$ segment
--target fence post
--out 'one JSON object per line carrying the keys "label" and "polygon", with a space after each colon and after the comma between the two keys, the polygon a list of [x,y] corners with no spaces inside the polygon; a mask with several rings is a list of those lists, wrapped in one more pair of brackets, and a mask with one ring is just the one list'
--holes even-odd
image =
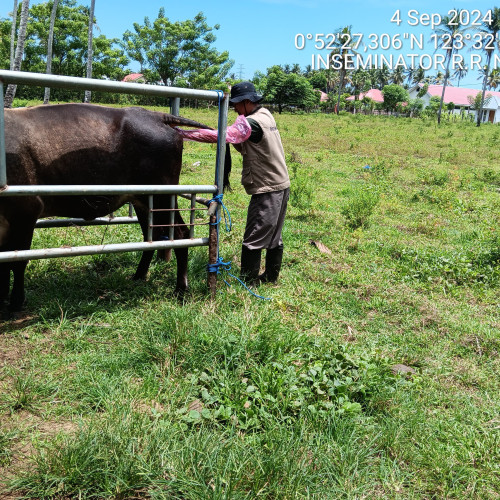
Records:
{"label": "fence post", "polygon": [[[223,192],[224,168],[226,141],[226,129],[229,101],[229,94],[225,93],[220,105],[218,121],[218,137],[216,163],[217,167],[216,172],[215,184],[217,185],[217,195],[221,195]],[[215,215],[210,216],[209,249],[209,264],[216,264],[218,259],[219,237],[219,226],[217,223],[221,216],[221,205],[218,204]],[[216,293],[217,271],[209,271],[207,279],[209,288],[211,293],[211,297],[215,298]]]}
{"label": "fence post", "polygon": [[180,98],[178,97],[172,97],[170,100],[170,114],[177,116],[181,115],[180,114]]}
{"label": "fence post", "polygon": [[4,189],[7,183],[6,174],[6,157],[5,134],[4,106],[4,101],[3,94],[4,96],[3,82],[0,80],[0,139],[0,191]]}

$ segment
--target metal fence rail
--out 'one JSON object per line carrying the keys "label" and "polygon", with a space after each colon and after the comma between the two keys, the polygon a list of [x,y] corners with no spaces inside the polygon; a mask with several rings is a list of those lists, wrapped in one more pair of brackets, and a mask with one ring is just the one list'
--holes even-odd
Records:
{"label": "metal fence rail", "polygon": [[[0,70],[0,198],[12,196],[59,195],[143,194],[150,195],[150,209],[152,214],[152,194],[171,194],[173,199],[170,209],[174,206],[174,195],[188,194],[192,195],[191,209],[194,210],[195,194],[201,193],[222,194],[224,167],[226,129],[229,97],[221,92],[149,85],[62,76]],[[12,186],[8,185],[6,166],[5,125],[3,100],[4,84],[22,84],[38,86],[122,93],[175,98],[191,98],[219,101],[219,117],[218,121],[219,137],[216,159],[216,168],[214,185],[46,185],[22,185]],[[193,224],[190,229],[190,239],[173,241],[173,225],[169,229],[169,241],[152,241],[152,220],[147,242],[87,246],[5,252],[0,252],[0,262],[70,256],[150,250],[164,248],[191,247],[209,245],[209,260],[211,264],[215,263],[218,245],[218,232],[213,224],[220,216],[220,207],[217,205],[217,214],[210,217],[210,233],[208,238],[193,238]],[[59,222],[39,221],[38,227],[56,226]],[[215,273],[211,272],[209,276],[212,292],[215,293]],[[103,217],[91,225],[103,225],[108,223]],[[120,223],[127,223],[125,219],[135,222],[136,218],[121,218]],[[68,225],[73,225],[77,219],[71,219]],[[171,221],[173,223],[173,211]]]}

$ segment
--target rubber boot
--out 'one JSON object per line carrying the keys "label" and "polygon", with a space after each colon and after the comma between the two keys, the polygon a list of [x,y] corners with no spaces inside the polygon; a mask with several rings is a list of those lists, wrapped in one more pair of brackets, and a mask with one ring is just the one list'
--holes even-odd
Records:
{"label": "rubber boot", "polygon": [[266,250],[266,267],[264,273],[259,276],[259,280],[263,283],[276,283],[281,269],[283,253],[283,246],[281,245],[271,249]]}
{"label": "rubber boot", "polygon": [[252,286],[259,286],[259,274],[261,258],[261,249],[252,250],[243,245],[242,247],[241,260],[241,266],[240,277],[247,285]]}

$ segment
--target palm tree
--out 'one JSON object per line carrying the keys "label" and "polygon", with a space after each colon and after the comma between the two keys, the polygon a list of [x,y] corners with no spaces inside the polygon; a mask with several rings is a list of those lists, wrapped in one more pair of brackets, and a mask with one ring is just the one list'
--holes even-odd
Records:
{"label": "palm tree", "polygon": [[405,74],[408,85],[410,85],[414,83],[413,80],[416,69],[412,66],[411,66],[406,69]]}
{"label": "palm tree", "polygon": [[[87,66],[86,77],[91,79],[92,75],[92,69],[93,47],[93,30],[94,20],[95,0],[91,0],[91,3],[89,15],[88,36]],[[85,90],[84,102],[88,104],[91,100],[91,91]]]}
{"label": "palm tree", "polygon": [[[440,24],[434,30],[437,36],[439,48],[445,47],[446,53],[445,62],[446,60],[446,66],[443,84],[443,88],[437,118],[438,124],[440,124],[442,110],[446,88],[450,74],[449,70],[451,59],[459,50],[456,46],[456,44],[464,39],[464,33],[470,29],[470,27],[465,27],[458,21],[454,23],[454,19],[449,16],[443,16]],[[461,12],[463,11],[459,11],[457,18],[462,19]]]}
{"label": "palm tree", "polygon": [[[500,31],[500,7],[495,7],[491,9],[491,23],[483,22],[480,30],[482,34],[489,37],[492,36],[494,41],[498,41],[498,35]],[[486,88],[487,87],[489,71],[491,63],[492,56],[495,49],[495,43],[485,43],[484,49],[487,55],[487,60],[485,72],[483,80],[483,84],[481,100],[481,104],[478,111],[477,120],[477,125],[479,128],[481,121],[484,103]]]}
{"label": "palm tree", "polygon": [[326,82],[326,93],[328,94],[333,91],[334,87],[339,83],[339,75],[337,71],[333,70],[333,68],[330,68],[325,70]]}
{"label": "palm tree", "polygon": [[385,85],[388,85],[391,78],[391,74],[389,68],[384,63],[383,67],[377,69],[376,72],[376,80],[379,87],[382,90]]}
{"label": "palm tree", "polygon": [[403,66],[397,66],[393,71],[391,76],[391,80],[394,84],[401,85],[403,84],[405,78],[404,77],[404,71],[405,71]]}
{"label": "palm tree", "polygon": [[[23,0],[21,12],[20,24],[19,28],[17,44],[15,53],[14,62],[12,69],[14,71],[20,71],[22,58],[24,50],[24,46],[26,38],[27,25],[29,16],[29,0]],[[17,85],[9,84],[6,91],[4,101],[4,108],[10,108],[16,93]]]}
{"label": "palm tree", "polygon": [[432,78],[432,83],[436,85],[438,85],[442,84],[445,78],[445,74],[444,74],[440,71],[438,71],[436,75]]}
{"label": "palm tree", "polygon": [[17,19],[18,1],[14,0],[14,6],[12,14],[11,40],[10,41],[10,70],[14,69],[13,68],[15,55],[15,41],[16,27]]}
{"label": "palm tree", "polygon": [[488,76],[488,81],[487,85],[489,90],[495,90],[500,87],[500,68],[496,68],[492,70]]}
{"label": "palm tree", "polygon": [[[54,28],[57,10],[59,0],[54,0],[52,8],[49,28],[49,32],[47,49],[47,53],[46,74],[51,74],[53,45]],[[48,104],[50,97],[50,88],[46,86],[44,96],[44,104]]]}
{"label": "palm tree", "polygon": [[[340,63],[339,76],[339,83],[336,114],[339,114],[340,103],[340,99],[342,91],[346,82],[346,77],[348,72],[347,65],[347,58],[348,54],[357,54],[350,46],[346,46],[346,42],[351,39],[352,26],[348,25],[341,29],[337,32],[334,44],[334,48],[330,54],[330,60],[337,68]],[[335,58],[335,63],[332,62]]]}
{"label": "palm tree", "polygon": [[459,66],[455,71],[452,76],[453,78],[457,78],[457,87],[461,86],[460,85],[460,80],[467,75],[469,69],[464,66]]}
{"label": "palm tree", "polygon": [[416,85],[422,82],[425,78],[425,71],[422,67],[418,67],[413,71],[412,78],[412,82],[415,86]]}
{"label": "palm tree", "polygon": [[[367,71],[359,68],[352,72],[351,79],[351,84],[353,88],[353,93],[355,102],[358,100],[360,92],[364,92],[368,90],[367,85],[369,80],[369,76]],[[356,112],[356,108],[354,108],[354,113]]]}

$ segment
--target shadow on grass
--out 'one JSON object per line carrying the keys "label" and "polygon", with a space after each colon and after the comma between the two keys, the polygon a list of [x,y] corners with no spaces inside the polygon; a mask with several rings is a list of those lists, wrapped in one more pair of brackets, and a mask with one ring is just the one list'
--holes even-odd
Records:
{"label": "shadow on grass", "polygon": [[0,322],[2,333],[15,331],[35,323],[40,316],[47,320],[53,320],[69,314],[71,317],[114,312],[124,308],[131,309],[139,307],[144,301],[172,300],[178,304],[189,302],[196,297],[208,296],[205,279],[207,256],[201,252],[191,251],[188,272],[192,286],[181,299],[175,292],[177,267],[175,257],[168,263],[157,259],[153,260],[146,281],[132,279],[138,262],[138,256],[132,254],[110,255],[99,255],[81,259],[40,261],[31,263],[26,274],[26,291],[27,303],[22,312],[8,315],[5,307]]}

